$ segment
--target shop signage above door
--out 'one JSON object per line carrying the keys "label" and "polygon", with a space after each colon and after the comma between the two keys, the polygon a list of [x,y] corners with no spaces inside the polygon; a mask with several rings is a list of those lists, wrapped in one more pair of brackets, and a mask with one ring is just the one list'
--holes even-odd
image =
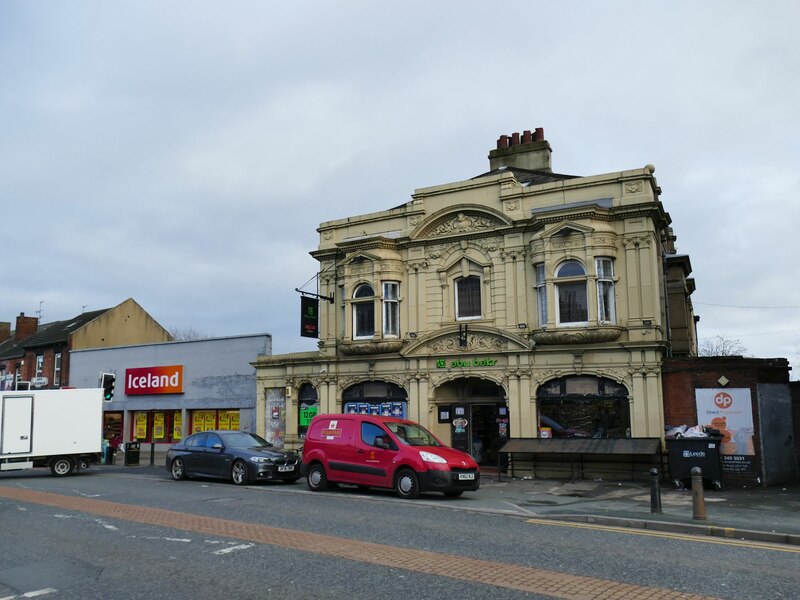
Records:
{"label": "shop signage above door", "polygon": [[157,366],[126,369],[125,374],[125,395],[134,395],[175,394],[183,393],[183,365],[173,365],[171,366]]}
{"label": "shop signage above door", "polygon": [[476,368],[493,366],[497,366],[497,359],[493,358],[479,357],[467,357],[469,358],[447,359],[436,359],[436,368]]}

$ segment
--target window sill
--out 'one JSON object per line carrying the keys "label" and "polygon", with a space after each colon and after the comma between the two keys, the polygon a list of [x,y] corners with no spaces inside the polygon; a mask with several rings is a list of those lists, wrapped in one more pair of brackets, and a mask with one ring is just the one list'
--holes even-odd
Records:
{"label": "window sill", "polygon": [[399,339],[383,340],[358,340],[342,342],[337,346],[342,354],[350,355],[382,354],[395,352],[399,351],[403,345],[403,341]]}
{"label": "window sill", "polygon": [[532,338],[538,344],[543,345],[566,344],[580,344],[610,342],[618,339],[621,335],[623,328],[618,326],[601,326],[591,327],[583,327],[571,329],[545,330],[536,331],[532,332]]}

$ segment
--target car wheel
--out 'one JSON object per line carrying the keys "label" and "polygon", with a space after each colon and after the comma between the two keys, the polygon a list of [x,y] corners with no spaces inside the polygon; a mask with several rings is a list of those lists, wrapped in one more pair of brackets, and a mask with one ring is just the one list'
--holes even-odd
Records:
{"label": "car wheel", "polygon": [[444,492],[444,495],[449,498],[455,498],[459,497],[463,494],[463,490],[458,490],[456,491],[452,491]]}
{"label": "car wheel", "polygon": [[310,467],[307,477],[307,482],[308,486],[311,491],[322,491],[328,488],[328,482],[324,467],[320,463],[316,463]]}
{"label": "car wheel", "polygon": [[238,460],[233,463],[231,474],[231,478],[234,484],[239,485],[246,485],[249,479],[248,474],[247,466],[242,460]]}
{"label": "car wheel", "polygon": [[187,476],[184,464],[181,458],[176,458],[172,460],[170,472],[173,479],[177,481],[186,479]]}
{"label": "car wheel", "polygon": [[73,473],[76,467],[75,461],[69,457],[57,457],[51,461],[50,465],[51,473],[55,476],[65,476]]}
{"label": "car wheel", "polygon": [[402,498],[412,499],[418,497],[419,493],[419,480],[417,474],[413,470],[405,468],[398,472],[395,482],[395,492]]}

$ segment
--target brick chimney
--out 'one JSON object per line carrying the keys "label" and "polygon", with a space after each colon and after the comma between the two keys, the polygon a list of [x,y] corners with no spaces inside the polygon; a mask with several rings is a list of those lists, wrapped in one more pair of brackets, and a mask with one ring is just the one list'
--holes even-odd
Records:
{"label": "brick chimney", "polygon": [[16,318],[15,341],[20,341],[26,339],[38,331],[38,318],[34,317],[26,317],[23,312]]}
{"label": "brick chimney", "polygon": [[0,322],[0,343],[1,343],[11,338],[11,322]]}
{"label": "brick chimney", "polygon": [[551,157],[552,149],[549,144],[544,138],[543,128],[536,128],[533,132],[526,130],[522,134],[516,133],[509,135],[501,135],[497,141],[497,148],[489,152],[490,169],[494,170],[504,167],[513,167],[522,169],[552,172],[551,165]]}

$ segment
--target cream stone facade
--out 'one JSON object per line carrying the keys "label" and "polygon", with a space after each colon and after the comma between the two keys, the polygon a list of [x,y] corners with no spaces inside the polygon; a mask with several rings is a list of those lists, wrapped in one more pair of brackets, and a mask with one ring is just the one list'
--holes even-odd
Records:
{"label": "cream stone facade", "polygon": [[[292,448],[301,445],[304,426],[312,414],[366,411],[401,414],[426,426],[446,442],[472,453],[486,464],[492,464],[504,439],[548,435],[567,437],[662,437],[664,432],[661,362],[678,344],[686,356],[696,354],[688,258],[675,268],[674,238],[652,166],[581,178],[551,172],[551,147],[540,130],[501,137],[489,156],[491,171],[471,179],[416,190],[409,202],[398,208],[321,223],[319,246],[312,254],[319,262],[319,351],[256,358],[259,433]],[[680,345],[672,337],[670,313],[683,315]],[[670,272],[681,280],[669,283]]]}

